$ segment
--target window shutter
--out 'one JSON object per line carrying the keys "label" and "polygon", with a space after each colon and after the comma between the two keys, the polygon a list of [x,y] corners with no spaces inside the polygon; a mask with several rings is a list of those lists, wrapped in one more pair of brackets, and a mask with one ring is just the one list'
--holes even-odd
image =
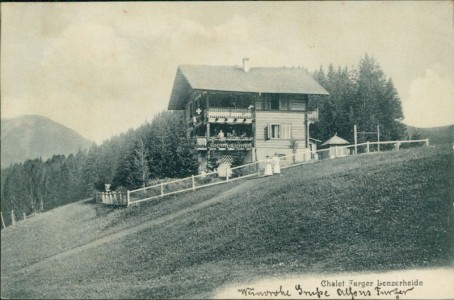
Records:
{"label": "window shutter", "polygon": [[264,128],[265,136],[265,140],[269,140],[270,139],[271,131],[271,125],[269,124]]}
{"label": "window shutter", "polygon": [[280,134],[280,138],[287,139],[291,138],[291,124],[282,124],[280,127],[281,131]]}

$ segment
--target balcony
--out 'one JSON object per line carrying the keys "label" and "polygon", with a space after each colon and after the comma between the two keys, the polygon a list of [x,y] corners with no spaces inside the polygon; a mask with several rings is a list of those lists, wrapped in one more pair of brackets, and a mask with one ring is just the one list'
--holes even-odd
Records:
{"label": "balcony", "polygon": [[252,149],[253,145],[253,137],[225,137],[227,138],[213,137],[209,138],[203,137],[196,137],[196,146],[198,150],[205,150],[209,149],[218,150],[248,150]]}
{"label": "balcony", "polygon": [[314,111],[311,111],[307,112],[307,121],[310,122],[315,123],[313,122],[318,122],[319,118],[319,111],[318,109]]}
{"label": "balcony", "polygon": [[229,108],[209,108],[206,113],[207,120],[211,123],[236,123],[234,124],[243,123],[248,124],[252,123],[253,119],[253,115],[251,111],[247,109]]}

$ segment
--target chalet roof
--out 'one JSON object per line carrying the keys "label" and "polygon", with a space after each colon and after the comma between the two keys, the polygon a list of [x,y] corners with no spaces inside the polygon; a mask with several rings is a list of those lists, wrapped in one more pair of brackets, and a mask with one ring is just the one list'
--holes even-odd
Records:
{"label": "chalet roof", "polygon": [[248,72],[244,72],[243,68],[234,66],[217,66],[195,65],[180,65],[177,70],[173,88],[168,107],[170,110],[183,109],[184,102],[190,90],[194,89],[218,91],[243,92],[268,93],[307,94],[311,94],[328,95],[328,92],[313,79],[304,69],[298,68],[251,68]]}
{"label": "chalet roof", "polygon": [[337,134],[336,134],[330,138],[321,145],[321,146],[332,145],[346,145],[350,143],[344,139],[337,136]]}

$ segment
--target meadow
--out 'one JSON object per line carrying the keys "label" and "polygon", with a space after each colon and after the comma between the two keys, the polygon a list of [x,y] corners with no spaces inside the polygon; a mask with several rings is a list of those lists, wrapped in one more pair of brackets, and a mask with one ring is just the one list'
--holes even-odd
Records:
{"label": "meadow", "polygon": [[11,298],[189,298],[212,297],[220,286],[262,278],[277,278],[294,274],[319,274],[348,271],[389,271],[454,265],[454,219],[453,210],[454,188],[454,154],[450,147],[423,147],[338,159],[286,169],[282,177],[253,178],[166,197],[127,208],[113,208],[87,201],[58,208],[1,231],[1,249],[2,297]]}

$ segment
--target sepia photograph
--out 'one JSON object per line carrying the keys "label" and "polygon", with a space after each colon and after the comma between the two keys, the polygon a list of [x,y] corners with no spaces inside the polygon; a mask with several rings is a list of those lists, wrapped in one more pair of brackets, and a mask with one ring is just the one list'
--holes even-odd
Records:
{"label": "sepia photograph", "polygon": [[231,1],[197,2],[141,1],[137,2],[4,2],[0,4],[1,150],[1,299],[454,299],[454,1]]}

